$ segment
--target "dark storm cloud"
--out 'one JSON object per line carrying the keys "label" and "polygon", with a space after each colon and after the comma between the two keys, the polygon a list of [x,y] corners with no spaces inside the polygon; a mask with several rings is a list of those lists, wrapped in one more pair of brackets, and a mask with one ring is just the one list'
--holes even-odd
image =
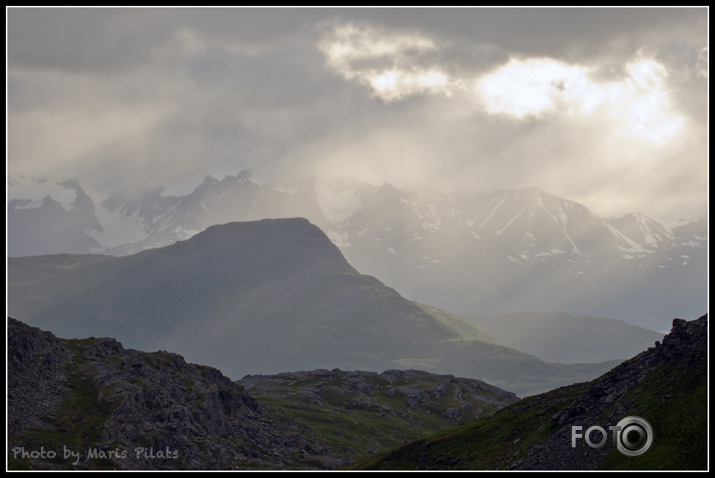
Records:
{"label": "dark storm cloud", "polygon": [[[200,179],[206,174],[235,174],[246,167],[281,177],[331,172],[412,185],[438,182],[455,186],[490,188],[539,185],[556,193],[596,198],[606,182],[626,201],[641,195],[631,209],[654,203],[649,199],[667,189],[668,179],[655,176],[676,158],[690,180],[679,175],[678,190],[704,190],[702,170],[707,164],[704,130],[692,126],[705,121],[707,80],[703,73],[703,50],[707,45],[707,13],[702,9],[351,8],[347,9],[299,8],[9,8],[8,13],[8,171],[78,177],[104,192],[110,187],[146,187]],[[511,60],[549,60],[561,93],[548,85],[531,84],[547,108],[519,118],[490,111],[476,89],[477,80],[497,71]],[[661,101],[660,113],[682,118],[691,135],[665,147],[642,145],[624,135],[618,115],[626,114],[627,96],[639,91],[629,74],[629,65],[642,59],[653,62],[641,80],[656,85],[651,93],[640,92],[639,102]],[[568,78],[586,93],[600,95],[600,106],[588,115],[574,116],[581,106]],[[348,24],[359,31],[329,57],[330,48]],[[682,208],[698,209],[690,195]],[[620,103],[606,99],[605,93],[622,96]],[[632,166],[647,159],[646,173]],[[633,189],[639,180],[651,186]],[[656,66],[667,72],[661,79]]]}
{"label": "dark storm cloud", "polygon": [[150,59],[154,44],[172,35],[173,25],[162,20],[163,12],[152,9],[133,10],[129,9],[95,8],[10,8],[8,12],[8,63],[13,68],[57,69],[76,72],[81,71],[97,74],[117,72],[143,63]]}
{"label": "dark storm cloud", "polygon": [[488,46],[506,53],[533,56],[546,56],[578,61],[592,56],[629,57],[646,45],[658,49],[673,31],[684,45],[700,42],[706,32],[707,24],[700,9],[650,9],[634,8],[601,9],[595,8],[559,9],[474,8],[418,9],[395,8],[355,9],[166,8],[11,8],[8,12],[8,59],[12,66],[97,71],[114,71],[138,65],[149,60],[162,45],[176,41],[177,29],[194,29],[217,41],[241,41],[257,47],[274,44],[299,32],[309,31],[320,21],[332,19],[367,22],[390,29],[417,30],[448,43],[458,44],[469,50]]}

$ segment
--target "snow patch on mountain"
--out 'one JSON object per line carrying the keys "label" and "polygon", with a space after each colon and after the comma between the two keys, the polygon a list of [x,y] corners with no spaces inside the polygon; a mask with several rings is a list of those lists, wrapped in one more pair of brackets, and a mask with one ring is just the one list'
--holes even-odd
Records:
{"label": "snow patch on mountain", "polygon": [[11,200],[9,204],[16,210],[29,209],[33,209],[41,207],[47,201],[51,201],[51,197],[47,196],[41,201],[37,201],[18,199]]}
{"label": "snow patch on mountain", "polygon": [[277,185],[273,187],[273,189],[278,192],[290,195],[295,195],[298,190],[298,188],[294,186]]}
{"label": "snow patch on mountain", "polygon": [[671,231],[679,227],[681,227],[696,223],[703,220],[705,218],[702,216],[695,217],[687,218],[673,221],[669,221],[663,222],[664,226],[667,226]]}
{"label": "snow patch on mountain", "polygon": [[567,252],[560,249],[551,249],[550,251],[537,253],[533,256],[536,258],[542,258],[557,255],[567,254]]}
{"label": "snow patch on mountain", "polygon": [[95,213],[98,221],[102,226],[103,232],[89,231],[89,235],[105,248],[110,248],[142,241],[148,237],[149,233],[143,223],[138,208],[132,211],[110,210],[101,206],[95,208]]}
{"label": "snow patch on mountain", "polygon": [[356,187],[349,187],[345,189],[335,189],[327,187],[324,185],[316,185],[315,190],[317,202],[325,218],[332,223],[339,223],[347,219],[360,210],[362,204],[360,199],[356,193]]}
{"label": "snow patch on mountain", "polygon": [[618,246],[618,249],[623,252],[626,259],[631,259],[635,256],[640,256],[651,253],[654,251],[646,249],[640,244],[629,238],[615,227],[607,222],[604,223],[609,230],[620,242]]}
{"label": "snow patch on mountain", "polygon": [[43,179],[31,178],[20,176],[13,176],[8,178],[8,200],[17,199],[22,201],[16,203],[16,209],[24,209],[39,208],[48,197],[60,205],[66,211],[73,209],[77,196],[77,190],[71,187],[69,183],[60,183]]}
{"label": "snow patch on mountain", "polygon": [[350,248],[349,235],[347,232],[341,232],[333,230],[324,231],[328,237],[337,247],[342,248]]}
{"label": "snow patch on mountain", "polygon": [[498,229],[495,233],[496,235],[500,235],[514,222],[521,216],[524,211],[524,208],[523,208],[514,216],[502,227]]}

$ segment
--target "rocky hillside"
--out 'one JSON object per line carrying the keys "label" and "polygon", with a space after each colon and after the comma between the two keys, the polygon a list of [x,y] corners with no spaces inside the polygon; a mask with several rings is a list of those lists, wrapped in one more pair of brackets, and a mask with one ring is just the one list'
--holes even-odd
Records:
{"label": "rocky hillside", "polygon": [[228,469],[236,467],[283,467],[291,453],[316,452],[307,441],[288,427],[282,427],[264,417],[260,405],[239,386],[213,368],[187,364],[181,356],[166,352],[147,353],[124,349],[120,343],[112,339],[64,340],[9,318],[8,337],[8,407],[9,461],[11,469],[45,468],[70,469]]}
{"label": "rocky hillside", "polygon": [[335,453],[340,450],[340,464],[344,465],[350,461],[407,442],[411,436],[421,436],[433,430],[491,414],[518,399],[516,395],[478,380],[433,374],[414,370],[390,370],[380,374],[372,372],[346,372],[335,369],[244,377],[239,383],[265,406],[265,413],[279,421],[293,421],[305,436],[312,437],[324,444]]}
{"label": "rocky hillside", "polygon": [[214,368],[186,363],[181,356],[164,351],[149,353],[126,349],[113,338],[62,339],[13,319],[8,320],[8,469],[122,469],[126,470],[299,469],[322,469],[343,466],[353,460],[466,419],[487,414],[517,400],[513,394],[474,380],[411,371],[377,374],[362,372],[321,371],[246,377],[241,384],[233,382]]}
{"label": "rocky hillside", "polygon": [[[465,424],[416,441],[362,463],[359,467],[367,469],[478,469],[546,470],[644,469],[655,470],[691,469],[704,470],[708,467],[707,454],[707,315],[690,322],[676,318],[670,333],[660,342],[594,381],[565,387],[519,401],[486,418]],[[600,426],[606,431],[626,417],[642,417],[652,426],[652,445],[641,456],[626,456],[615,447],[610,432],[601,448],[590,448],[582,437],[572,446],[574,426],[581,427],[577,432],[584,433],[592,426]],[[590,437],[592,443],[601,442],[602,435],[595,431]]]}

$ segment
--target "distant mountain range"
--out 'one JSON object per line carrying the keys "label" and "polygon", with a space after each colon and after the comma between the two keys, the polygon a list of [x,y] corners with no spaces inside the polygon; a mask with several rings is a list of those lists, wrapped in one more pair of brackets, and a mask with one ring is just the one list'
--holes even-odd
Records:
{"label": "distant mountain range", "polygon": [[388,184],[377,186],[354,180],[283,185],[260,181],[245,172],[219,180],[209,176],[187,196],[165,196],[160,188],[133,198],[119,192],[100,202],[93,202],[76,181],[52,182],[9,177],[8,187],[8,253],[10,257],[57,253],[94,253],[126,255],[184,240],[215,224],[271,218],[304,217],[322,229],[356,269],[377,277],[411,299],[454,312],[482,316],[525,311],[551,312],[556,311],[622,319],[655,330],[665,330],[671,317],[697,315],[707,308],[707,218],[700,217],[667,224],[636,213],[601,219],[580,204],[536,188],[455,194],[400,190]]}
{"label": "distant mountain range", "polygon": [[624,359],[631,358],[663,338],[663,334],[646,329],[614,319],[585,316],[575,316],[563,313],[546,313],[524,312],[480,318],[461,316],[466,322],[476,325],[494,338],[495,342],[536,356],[548,362],[578,363],[599,362],[617,358]]}
{"label": "distant mountain range", "polygon": [[190,361],[214,366],[235,379],[247,374],[272,374],[289,371],[338,368],[352,370],[416,369],[480,379],[523,396],[598,376],[619,362],[613,360],[595,364],[550,364],[532,355],[496,343],[490,334],[452,314],[407,300],[375,278],[357,272],[322,231],[304,219],[276,219],[212,226],[187,240],[126,256],[74,255],[33,256],[8,259],[8,314],[65,337],[108,336],[139,350],[172,350],[185,356]]}
{"label": "distant mountain range", "polygon": [[[660,342],[591,382],[571,385],[519,401],[500,410],[492,415],[445,430],[367,459],[354,466],[359,469],[386,470],[700,470],[708,470],[708,320],[706,315],[691,321],[675,319],[670,333]],[[583,435],[594,425],[607,432],[607,438],[595,429],[589,443],[598,444],[604,439],[602,446],[589,446]],[[623,423],[623,435],[614,439],[611,427]],[[642,424],[642,434],[628,435],[639,429],[628,423]],[[651,429],[646,429],[642,422],[632,421],[633,417],[644,420]],[[620,451],[618,445],[635,456],[630,456]]]}

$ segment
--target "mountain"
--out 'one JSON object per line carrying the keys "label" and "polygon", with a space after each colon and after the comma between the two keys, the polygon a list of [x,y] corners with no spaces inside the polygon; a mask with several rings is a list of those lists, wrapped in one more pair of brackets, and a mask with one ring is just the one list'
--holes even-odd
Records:
{"label": "mountain", "polygon": [[43,254],[64,253],[82,253],[101,248],[100,244],[92,237],[93,233],[101,232],[102,228],[95,216],[95,205],[76,180],[67,180],[60,183],[44,180],[33,180],[25,178],[9,177],[8,182],[9,197],[7,209],[7,246],[9,255],[14,256],[35,255],[41,250]]}
{"label": "mountain", "polygon": [[[9,306],[11,313],[50,328],[62,336],[95,335],[112,336],[137,348],[159,348],[178,351],[201,363],[212,363],[234,375],[283,371],[288,364],[304,369],[363,364],[374,365],[372,357],[381,357],[385,349],[398,356],[411,353],[428,343],[457,339],[457,334],[372,277],[361,275],[346,262],[339,251],[320,230],[303,219],[282,219],[212,226],[189,240],[128,256],[111,258],[78,266],[61,272],[27,288],[27,308],[18,300],[23,294],[14,293]],[[10,282],[14,283],[15,264],[14,260],[9,270]]]}
{"label": "mountain", "polygon": [[431,372],[481,379],[523,396],[593,377],[611,368],[617,361],[594,364],[549,364],[531,355],[490,342],[490,335],[452,315],[409,301],[373,277],[358,273],[320,229],[304,219],[276,219],[213,226],[187,240],[128,256],[61,255],[8,258],[8,313],[34,325],[52,330],[61,337],[110,336],[133,348],[144,350],[173,350],[194,362],[215,366],[231,377],[317,369],[380,370],[417,368]]}
{"label": "mountain", "polygon": [[167,352],[146,353],[126,348],[111,338],[59,339],[52,334],[8,318],[8,469],[102,470],[323,469],[346,465],[354,459],[445,427],[467,417],[483,416],[517,400],[514,395],[480,381],[409,371],[389,371],[382,374],[331,370],[245,377],[240,384],[229,380],[216,369],[187,363],[180,355]]}
{"label": "mountain", "polygon": [[355,189],[361,208],[341,223],[341,227],[336,234],[349,261],[361,270],[387,281],[407,297],[454,312],[480,316],[527,311],[547,312],[564,311],[572,314],[613,317],[655,330],[666,330],[667,318],[687,313],[694,315],[706,307],[707,221],[703,218],[670,227],[639,214],[607,219],[600,218],[578,203],[552,195],[538,188],[459,195],[446,195],[401,191],[384,184],[380,187]]}
{"label": "mountain", "polygon": [[[537,188],[446,194],[423,190],[402,190],[387,184],[379,186],[351,179],[311,183],[279,184],[260,180],[245,172],[219,180],[209,176],[188,195],[165,196],[161,187],[134,197],[120,192],[94,205],[94,212],[77,223],[62,218],[73,209],[67,201],[53,213],[34,211],[38,196],[9,183],[8,254],[13,257],[63,252],[126,255],[187,239],[212,225],[269,218],[304,217],[322,229],[356,268],[396,287],[405,297],[458,313],[484,316],[525,311],[547,312],[564,311],[573,314],[617,318],[654,330],[667,330],[669,317],[696,314],[707,305],[707,218],[700,217],[667,224],[637,213],[608,218],[598,217],[582,205]],[[46,196],[69,191],[45,180]],[[61,239],[69,234],[69,229],[77,240]],[[22,200],[26,209],[16,209]],[[39,221],[46,215],[54,220]],[[43,238],[37,245],[32,238]]]}
{"label": "mountain", "polygon": [[342,467],[353,461],[465,420],[488,415],[518,399],[515,395],[478,380],[455,377],[450,375],[437,375],[415,370],[389,370],[382,373],[354,371],[349,372],[335,369],[243,377],[238,383],[264,406],[264,413],[276,421],[295,423],[300,433],[307,437],[314,438],[331,451],[331,462]]}
{"label": "mountain", "polygon": [[[707,314],[694,321],[675,319],[670,333],[660,342],[593,381],[564,387],[519,401],[489,416],[423,438],[364,461],[355,467],[363,469],[571,470],[622,469],[655,470],[706,470],[708,466],[708,387]],[[607,436],[602,446],[589,446],[583,436],[592,426],[600,426]],[[589,436],[592,444],[600,444],[604,434],[595,429]],[[609,426],[623,426],[623,434],[614,441]],[[635,455],[630,456],[620,451],[619,445]],[[650,429],[635,419],[645,419]]]}
{"label": "mountain", "polygon": [[212,368],[188,364],[178,355],[166,352],[145,353],[126,349],[116,340],[96,338],[65,340],[12,319],[8,319],[8,468],[15,469],[229,469],[239,466],[251,468],[285,467],[285,458],[294,453],[310,453],[315,444],[305,440],[292,429],[270,421],[262,414],[260,405],[239,386]]}
{"label": "mountain", "polygon": [[548,362],[578,363],[583,362],[599,362],[616,358],[626,359],[635,355],[661,339],[663,334],[649,330],[615,319],[584,316],[575,316],[563,313],[547,313],[521,312],[523,313],[505,314],[489,317],[476,317],[460,316],[467,322],[476,325],[491,336],[495,342],[536,356]]}

